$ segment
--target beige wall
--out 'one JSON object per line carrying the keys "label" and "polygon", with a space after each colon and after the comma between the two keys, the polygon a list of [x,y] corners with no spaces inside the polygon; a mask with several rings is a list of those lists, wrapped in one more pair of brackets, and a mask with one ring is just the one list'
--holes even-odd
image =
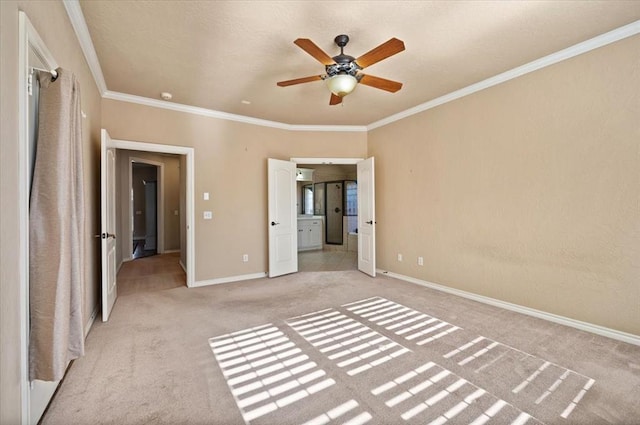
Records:
{"label": "beige wall", "polygon": [[[640,335],[640,94],[640,36],[635,36],[369,132],[369,154],[376,157],[377,249],[379,268],[634,334]],[[416,257],[424,256],[424,267],[417,266]],[[400,264],[395,257],[401,252],[406,260]]]}
{"label": "beige wall", "polygon": [[[267,158],[288,159],[292,157],[363,157],[366,153],[366,133],[299,132],[263,127],[104,99],[102,104],[103,112],[103,125],[114,139],[194,147],[195,154],[195,280],[199,281],[264,272],[268,270],[267,233]],[[213,212],[213,220],[205,220],[201,217],[206,209]],[[210,192],[210,201],[203,201],[203,192]],[[248,254],[250,262],[242,263],[242,254]]]}
{"label": "beige wall", "polygon": [[[130,229],[129,210],[129,170],[131,158],[137,158],[163,164],[164,170],[164,250],[181,250],[181,236],[180,217],[185,210],[181,210],[180,197],[181,184],[180,179],[180,155],[175,155],[118,149],[116,154],[118,172],[116,178],[117,191],[116,198],[118,203],[116,207],[118,211],[117,218],[117,231],[121,242],[117,248],[117,259],[119,264],[123,259],[128,259],[131,249],[131,242],[128,237]],[[144,217],[144,215],[135,216],[136,219]],[[175,210],[179,210],[179,215],[174,214]],[[152,175],[155,181],[155,168]],[[144,227],[137,224],[136,228]],[[144,228],[141,235],[144,236]]]}
{"label": "beige wall", "polygon": [[75,73],[80,81],[82,109],[88,115],[83,121],[83,128],[86,213],[86,231],[87,263],[85,281],[85,322],[98,302],[99,261],[99,242],[91,236],[99,231],[99,134],[101,111],[100,97],[65,11],[62,2],[44,1],[4,1],[0,1],[0,93],[1,126],[0,149],[1,178],[0,195],[1,212],[0,217],[0,232],[2,239],[0,246],[0,342],[0,424],[21,423],[20,370],[20,310],[18,262],[20,247],[18,228],[19,218],[16,206],[18,202],[18,38],[18,10],[24,10],[60,66]]}

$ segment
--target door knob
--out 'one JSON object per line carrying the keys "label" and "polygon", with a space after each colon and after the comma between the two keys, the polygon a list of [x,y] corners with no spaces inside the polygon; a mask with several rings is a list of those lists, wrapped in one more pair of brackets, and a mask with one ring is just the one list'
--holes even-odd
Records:
{"label": "door knob", "polygon": [[341,211],[340,208],[336,207],[334,211],[336,212],[334,213],[339,213]]}
{"label": "door knob", "polygon": [[105,239],[111,238],[116,239],[116,235],[114,234],[106,233],[102,233],[98,235],[94,235],[94,237],[98,238]]}
{"label": "door knob", "polygon": [[373,221],[371,220],[369,221],[367,221],[366,224],[368,224],[372,225],[373,223]]}
{"label": "door knob", "polygon": [[279,225],[280,223],[273,221],[271,222],[271,226]]}

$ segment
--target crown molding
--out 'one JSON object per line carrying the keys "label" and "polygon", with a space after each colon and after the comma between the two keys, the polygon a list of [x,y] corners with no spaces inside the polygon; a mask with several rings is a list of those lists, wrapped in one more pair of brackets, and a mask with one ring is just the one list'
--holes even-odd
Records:
{"label": "crown molding", "polygon": [[640,20],[595,37],[510,70],[429,101],[383,119],[367,125],[367,131],[375,129],[392,123],[463,97],[494,86],[579,55],[640,33]]}
{"label": "crown molding", "polygon": [[63,3],[75,32],[86,60],[98,89],[102,97],[107,91],[107,87],[95,49],[78,0],[63,0]]}
{"label": "crown molding", "polygon": [[292,131],[316,131],[339,132],[367,132],[366,126],[328,125],[295,125],[245,116],[182,104],[122,93],[107,90],[103,95],[103,98],[138,104],[153,107],[209,117],[249,124]]}
{"label": "crown molding", "polygon": [[250,117],[182,104],[111,91],[107,89],[106,83],[78,0],[62,0],[97,86],[103,98],[122,101],[198,115],[262,126],[292,131],[362,132],[370,131],[458,99],[516,78],[598,48],[640,33],[640,20],[631,23],[590,39],[492,77],[421,104],[364,126],[334,125],[296,125]]}

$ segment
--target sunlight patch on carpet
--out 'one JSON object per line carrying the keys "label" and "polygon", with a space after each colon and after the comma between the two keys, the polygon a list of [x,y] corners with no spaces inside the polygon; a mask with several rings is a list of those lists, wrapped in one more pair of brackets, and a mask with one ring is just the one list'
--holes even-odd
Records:
{"label": "sunlight patch on carpet", "polygon": [[[558,414],[566,419],[587,392],[595,382],[592,378],[502,343],[483,336],[473,335],[470,340],[465,340],[463,344],[443,354],[443,358],[456,361],[459,366],[474,367],[474,373],[483,373],[503,379],[506,371],[520,370],[530,372],[526,378],[515,381],[510,391],[514,394],[520,394],[528,403],[535,400],[535,404],[539,405],[562,385],[566,407]],[[464,329],[434,317],[381,297],[372,297],[341,305],[348,311],[410,341],[415,339],[417,345],[424,345],[449,336],[454,332]],[[533,381],[537,383],[529,391],[525,391]],[[419,338],[429,335],[426,339]]]}
{"label": "sunlight patch on carpet", "polygon": [[326,372],[318,367],[307,355],[276,327],[272,323],[209,339],[209,344],[220,367],[245,421],[248,423],[263,416],[297,402],[334,385],[336,381],[326,377]]}
{"label": "sunlight patch on carpet", "polygon": [[557,417],[567,419],[595,383],[594,379],[552,362],[490,338],[477,334],[428,314],[381,297],[372,297],[335,307],[331,307],[285,319],[280,323],[270,323],[210,338],[209,345],[246,424],[295,423],[306,425],[334,423],[360,425],[375,419],[439,425],[450,423],[467,423],[477,425],[488,423],[522,424],[542,424],[540,416],[553,423]]}
{"label": "sunlight patch on carpet", "polygon": [[351,377],[387,362],[411,351],[359,322],[333,309],[329,309],[318,312],[295,317],[287,320],[287,324],[321,352],[328,356],[328,360],[335,360],[339,368],[347,367],[347,374]]}

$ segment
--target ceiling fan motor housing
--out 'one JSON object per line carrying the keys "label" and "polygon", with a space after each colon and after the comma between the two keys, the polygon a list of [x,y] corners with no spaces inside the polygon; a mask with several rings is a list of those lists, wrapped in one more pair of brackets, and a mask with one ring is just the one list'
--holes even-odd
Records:
{"label": "ceiling fan motor housing", "polygon": [[349,39],[348,35],[346,35],[342,34],[335,37],[334,41],[341,49],[341,50],[346,46],[349,41]]}
{"label": "ceiling fan motor housing", "polygon": [[335,62],[335,64],[325,66],[326,72],[328,78],[341,74],[345,74],[357,77],[358,71],[362,69],[355,61],[355,58],[349,55],[344,54],[343,50],[350,38],[345,34],[336,36],[334,40],[341,50],[340,54],[332,58]]}

